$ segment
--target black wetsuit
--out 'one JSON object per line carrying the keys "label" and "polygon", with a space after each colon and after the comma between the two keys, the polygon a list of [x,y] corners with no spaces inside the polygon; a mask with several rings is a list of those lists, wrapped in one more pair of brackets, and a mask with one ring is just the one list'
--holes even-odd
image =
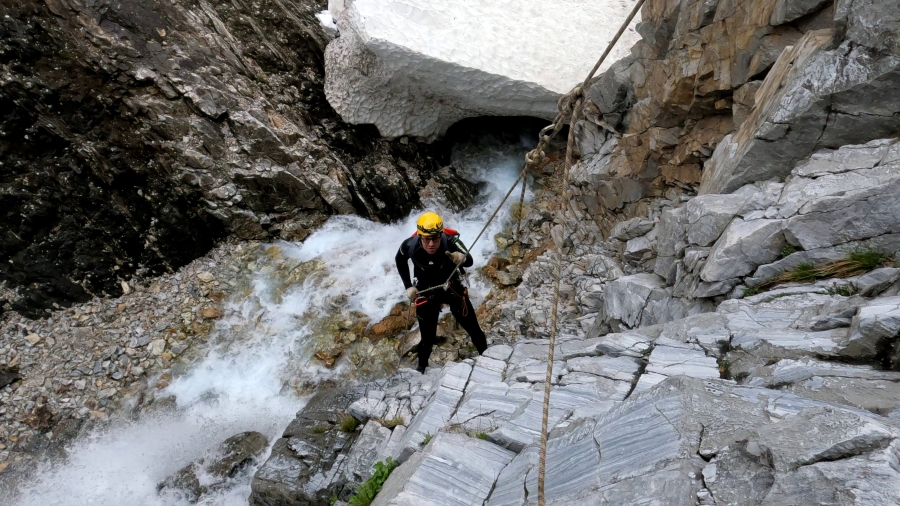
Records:
{"label": "black wetsuit", "polygon": [[[421,340],[418,349],[419,371],[425,371],[436,338],[436,329],[442,304],[448,304],[454,317],[467,332],[479,353],[483,353],[487,347],[486,337],[478,323],[474,308],[457,274],[453,278],[447,290],[441,289],[432,290],[422,295],[429,300],[415,309],[420,328]],[[465,253],[466,259],[461,267],[469,267],[474,263],[471,255],[456,235],[442,234],[441,244],[435,254],[429,255],[422,246],[418,235],[411,237],[402,243],[395,257],[397,268],[406,289],[412,286],[407,259],[412,259],[417,288],[421,291],[444,284],[455,268],[451,259],[446,255],[447,251]]]}

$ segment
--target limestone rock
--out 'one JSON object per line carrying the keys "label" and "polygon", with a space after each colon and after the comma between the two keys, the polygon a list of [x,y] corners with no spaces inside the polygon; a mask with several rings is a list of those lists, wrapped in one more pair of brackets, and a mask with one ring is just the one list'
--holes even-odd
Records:
{"label": "limestone rock", "polygon": [[494,482],[501,471],[513,458],[515,454],[489,442],[459,434],[443,433],[435,436],[424,450],[393,471],[374,501],[372,506],[404,505],[411,506],[425,504],[443,505],[482,504],[493,489]]}
{"label": "limestone rock", "polygon": [[[890,92],[900,81],[900,58],[894,55],[870,56],[872,50],[863,45],[851,44],[849,40],[835,49],[829,49],[834,34],[830,30],[810,31],[789,50],[781,55],[756,95],[759,99],[752,113],[736,132],[721,142],[705,166],[700,194],[728,193],[747,183],[786,176],[793,164],[807,157],[821,147],[838,147],[892,136],[899,133],[896,123],[887,121],[887,117],[900,110],[900,99]],[[882,44],[860,30],[852,35],[874,48]],[[862,18],[861,10],[853,10],[854,22]],[[885,21],[885,26],[898,26],[894,18]],[[863,73],[851,69],[864,68]]]}
{"label": "limestone rock", "polygon": [[740,219],[735,219],[714,246],[700,274],[701,279],[708,282],[722,281],[751,273],[757,265],[770,262],[777,258],[785,244],[781,221],[760,219],[747,221]]}
{"label": "limestone rock", "polygon": [[226,440],[210,455],[189,464],[159,484],[158,488],[161,494],[171,492],[179,492],[185,495],[191,502],[196,502],[202,495],[222,486],[228,478],[232,477],[242,469],[251,464],[267,449],[268,441],[263,434],[256,432],[246,432],[233,436]]}

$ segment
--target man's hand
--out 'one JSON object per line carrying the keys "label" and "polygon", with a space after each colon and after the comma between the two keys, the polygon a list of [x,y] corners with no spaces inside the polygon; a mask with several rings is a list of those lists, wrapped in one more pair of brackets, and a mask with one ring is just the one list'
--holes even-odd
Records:
{"label": "man's hand", "polygon": [[414,302],[418,296],[418,289],[415,287],[411,287],[406,290],[407,297],[410,302]]}
{"label": "man's hand", "polygon": [[446,254],[456,265],[460,265],[464,263],[466,259],[466,254],[459,252],[453,252],[447,251]]}

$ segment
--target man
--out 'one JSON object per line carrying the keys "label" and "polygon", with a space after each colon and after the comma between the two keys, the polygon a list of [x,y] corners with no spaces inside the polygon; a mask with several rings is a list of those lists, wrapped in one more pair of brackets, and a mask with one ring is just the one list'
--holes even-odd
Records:
{"label": "man", "polygon": [[[486,337],[478,323],[474,308],[460,280],[462,267],[470,267],[473,263],[473,258],[459,239],[458,233],[449,229],[444,229],[440,216],[432,212],[426,212],[417,220],[417,233],[402,243],[395,258],[398,271],[406,289],[410,303],[419,299],[420,305],[415,308],[421,336],[418,348],[418,371],[424,374],[436,337],[436,329],[442,304],[448,304],[455,318],[467,332],[479,353],[483,353],[487,347]],[[408,263],[411,258],[416,283],[411,282]],[[448,289],[439,288],[425,292],[431,288],[443,285],[452,275]]]}

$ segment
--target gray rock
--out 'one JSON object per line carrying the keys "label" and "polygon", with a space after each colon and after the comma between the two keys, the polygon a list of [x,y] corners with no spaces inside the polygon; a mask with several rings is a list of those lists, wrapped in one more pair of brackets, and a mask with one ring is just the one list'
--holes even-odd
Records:
{"label": "gray rock", "polygon": [[451,426],[488,433],[499,427],[523,406],[532,399],[532,391],[512,387],[502,382],[489,383],[477,384],[468,388],[456,412],[449,421]]}
{"label": "gray rock", "polygon": [[706,379],[719,378],[720,374],[716,357],[707,356],[699,346],[678,342],[661,336],[656,342],[648,360],[648,364],[644,373],[640,377],[635,388],[636,392],[644,391],[672,376],[681,375],[694,378]]}
{"label": "gray rock", "polygon": [[286,429],[281,439],[277,440],[267,461],[259,469],[251,481],[250,505],[291,504],[301,504],[326,501],[332,495],[340,495],[348,484],[345,480],[344,473],[340,472],[342,462],[346,457],[340,451],[348,450],[356,437],[356,433],[346,433],[336,428],[349,405],[363,395],[362,388],[334,388],[320,390],[306,405]]}
{"label": "gray rock", "polygon": [[515,454],[486,441],[459,434],[443,433],[435,436],[422,452],[402,465],[393,472],[371,505],[376,506],[398,505],[417,506],[424,504],[443,505],[462,505],[481,504],[487,499],[499,474],[513,458]]}
{"label": "gray rock", "polygon": [[775,26],[793,21],[807,14],[818,11],[821,7],[827,4],[827,0],[777,0],[770,19],[770,25]]}
{"label": "gray rock", "polygon": [[448,422],[453,415],[462,397],[472,370],[472,366],[465,363],[456,363],[444,369],[435,391],[422,409],[407,427],[406,431],[395,450],[394,459],[403,462],[419,449],[422,442],[429,435],[434,436]]}
{"label": "gray rock", "polygon": [[784,359],[773,364],[756,368],[742,381],[749,385],[780,389],[804,397],[834,404],[848,405],[886,416],[900,406],[900,375],[889,371],[879,371],[870,366],[860,365],[853,365],[809,359],[794,360]]}
{"label": "gray rock", "polygon": [[623,241],[627,241],[645,235],[653,229],[655,224],[652,220],[637,217],[616,224],[610,232],[609,238]]}
{"label": "gray rock", "polygon": [[639,322],[648,298],[654,289],[660,289],[664,287],[664,280],[653,274],[637,274],[629,276],[622,277],[608,284],[605,293],[605,312],[609,317],[620,320],[630,327],[635,327]]}
{"label": "gray rock", "polygon": [[362,484],[374,473],[373,466],[378,459],[379,450],[385,445],[392,435],[392,431],[376,421],[369,420],[364,426],[359,436],[353,444],[348,454],[342,471],[344,478],[348,484]]}
{"label": "gray rock", "polygon": [[263,434],[256,432],[246,432],[235,435],[226,440],[211,454],[189,464],[162,482],[157,487],[161,494],[169,494],[173,492],[179,492],[191,502],[195,502],[203,495],[225,485],[226,480],[233,477],[240,471],[255,462],[267,449],[268,441]]}
{"label": "gray rock", "polygon": [[[756,95],[758,100],[754,111],[735,133],[725,138],[704,166],[700,194],[728,193],[747,183],[787,176],[793,164],[804,159],[821,147],[838,147],[897,135],[899,126],[886,120],[900,108],[900,98],[891,92],[900,82],[900,58],[871,49],[884,44],[863,30],[853,31],[853,36],[834,49],[828,49],[835,41],[830,30],[810,31],[780,56]],[[862,9],[854,8],[846,24],[852,25],[871,14],[862,14]],[[888,21],[884,26],[895,26],[895,21]],[[866,72],[855,72],[856,68],[865,68]],[[853,38],[864,42],[861,46]]]}
{"label": "gray rock", "polygon": [[785,245],[781,220],[756,220],[746,221],[736,218],[728,227],[724,234],[715,244],[700,274],[703,280],[709,282],[721,281],[746,275],[754,271],[757,266],[771,262],[777,258]]}
{"label": "gray rock", "polygon": [[690,200],[686,205],[687,235],[687,241],[691,244],[702,246],[710,246],[716,241],[732,220],[744,206],[747,200],[744,196],[737,194],[731,195],[702,195]]}
{"label": "gray rock", "polygon": [[768,425],[759,429],[758,443],[761,450],[766,453],[776,471],[787,471],[823,461],[831,461],[885,449],[896,437],[888,427],[870,418],[865,418],[852,412],[822,407],[803,410],[796,416],[781,423]]}
{"label": "gray rock", "polygon": [[644,356],[650,352],[654,339],[634,331],[630,332],[609,334],[601,338],[596,347],[597,352],[614,357],[623,356],[639,358]]}

